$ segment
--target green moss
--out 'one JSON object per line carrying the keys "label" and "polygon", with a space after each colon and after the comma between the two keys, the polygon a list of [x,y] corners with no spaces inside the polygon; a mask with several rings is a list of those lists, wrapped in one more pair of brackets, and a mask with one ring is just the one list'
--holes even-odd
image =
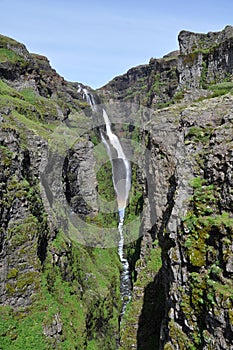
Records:
{"label": "green moss", "polygon": [[177,326],[179,325],[172,320],[171,320],[168,325],[169,329],[169,333],[175,346],[181,350],[197,350],[197,348],[195,345],[184,332],[181,327]]}
{"label": "green moss", "polygon": [[[28,129],[33,130],[37,134],[47,139],[49,138],[49,136],[59,124],[58,115],[58,109],[60,109],[60,99],[56,100],[39,96],[32,88],[25,89],[20,92],[16,91],[0,79],[0,102],[2,108],[6,107],[12,111],[11,114],[4,116],[4,118],[10,127],[16,128],[19,132],[23,141],[26,142]],[[2,125],[6,127],[7,124]]]}
{"label": "green moss", "polygon": [[233,82],[223,82],[216,84],[212,84],[208,86],[208,89],[212,91],[213,92],[212,97],[214,97],[221,96],[233,91]]}
{"label": "green moss", "polygon": [[[95,349],[115,349],[116,345],[116,340],[114,335],[118,327],[118,319],[121,306],[119,286],[120,284],[120,266],[117,249],[109,249],[85,248],[69,241],[60,231],[56,239],[52,242],[53,250],[55,249],[57,255],[61,257],[61,251],[67,251],[67,256],[62,259],[63,263],[57,263],[53,269],[49,262],[51,258],[49,256],[46,264],[43,279],[43,293],[49,301],[50,298],[56,307],[52,310],[51,317],[58,311],[63,324],[63,338],[61,349],[80,348],[84,348],[84,344]],[[49,318],[46,323],[51,323],[53,319]],[[67,266],[65,272],[62,266]],[[72,320],[71,322],[70,313],[72,314]]]}
{"label": "green moss", "polygon": [[2,146],[0,146],[0,160],[1,164],[5,167],[9,167],[11,165],[12,161],[13,152],[11,152],[11,151],[8,147]]}
{"label": "green moss", "polygon": [[194,64],[198,57],[199,52],[197,51],[192,51],[194,52],[189,53],[191,54],[180,56],[183,57],[183,63],[186,65],[194,65]]}
{"label": "green moss", "polygon": [[1,340],[1,349],[6,350],[10,349],[15,350],[25,349],[32,350],[37,349],[46,350],[45,338],[44,338],[42,326],[42,320],[44,316],[44,312],[33,310],[34,312],[32,314],[30,309],[26,310],[23,312],[19,310],[17,311],[9,307],[1,306],[0,336]]}
{"label": "green moss", "polygon": [[7,47],[7,45],[18,45],[20,44],[16,41],[15,40],[3,35],[0,35],[0,47]]}
{"label": "green moss", "polygon": [[39,95],[37,94],[36,93],[33,89],[29,88],[21,90],[20,89],[20,94],[24,97],[25,101],[29,102],[31,104],[35,104],[39,98]]}
{"label": "green moss", "polygon": [[15,249],[19,247],[21,245],[33,239],[34,238],[39,236],[39,227],[37,218],[31,214],[29,214],[26,218],[14,224],[8,231],[8,238],[11,248],[11,249]]}
{"label": "green moss", "polygon": [[19,270],[15,268],[12,268],[9,272],[8,270],[7,279],[9,279],[13,278],[17,277],[17,276],[19,272]]}
{"label": "green moss", "polygon": [[[147,316],[150,315],[151,310],[151,304],[148,310],[144,304],[143,306],[143,298],[138,296],[138,297],[133,298],[127,306],[122,322],[121,329],[121,335],[120,333],[121,343],[120,350],[126,350],[130,348],[132,344],[137,344],[137,330],[135,327],[139,321],[139,317],[142,312],[143,307],[144,308],[143,312],[147,312]],[[150,249],[148,247],[148,251],[146,255],[147,259],[144,263],[140,259],[136,263],[136,269],[141,271],[140,272],[134,285],[134,288],[144,294],[149,285],[154,282],[154,277],[160,269],[162,265],[161,254],[161,250],[157,242],[154,243],[154,248]],[[163,293],[161,289],[160,294],[162,295],[158,295],[157,304],[162,303]],[[151,340],[151,345],[154,346],[154,336]],[[148,345],[150,341],[148,338]]]}
{"label": "green moss", "polygon": [[98,186],[98,192],[100,196],[101,197],[107,202],[109,202],[114,201],[116,197],[113,185],[112,176],[112,167],[110,161],[107,161],[99,170],[96,175],[97,176]]}
{"label": "green moss", "polygon": [[200,81],[200,87],[204,89],[206,89],[208,86],[207,82],[208,68],[207,64],[203,59],[202,66]]}
{"label": "green moss", "polygon": [[193,179],[191,183],[194,189],[194,193],[191,198],[191,202],[193,209],[189,211],[183,221],[187,232],[185,244],[186,247],[192,256],[195,256],[202,261],[204,266],[204,255],[207,249],[206,243],[211,233],[211,229],[214,227],[221,229],[221,227],[232,228],[233,226],[233,220],[227,212],[222,212],[221,214],[217,214],[217,203],[218,195],[216,190],[213,185],[207,185],[205,181],[199,177]]}
{"label": "green moss", "polygon": [[12,295],[14,295],[16,291],[14,284],[12,282],[8,282],[7,284],[6,282],[5,289],[6,293],[11,296]]}
{"label": "green moss", "polygon": [[30,272],[26,272],[23,274],[19,274],[17,278],[17,280],[15,284],[15,289],[17,293],[21,294],[25,292],[29,286],[34,288],[32,289],[36,290],[39,289],[40,280],[40,276],[38,275],[38,271],[28,271]]}
{"label": "green moss", "polygon": [[164,347],[164,350],[174,350],[174,348],[171,344],[170,342],[168,343],[166,343]]}
{"label": "green moss", "polygon": [[0,78],[0,95],[4,96],[5,94],[5,96],[9,95],[9,96],[21,98],[20,94],[17,91],[11,87],[5,82],[3,82]]}
{"label": "green moss", "polygon": [[21,56],[17,54],[13,51],[9,49],[4,48],[0,48],[0,62],[9,62],[13,63],[20,62],[24,62],[24,60]]}
{"label": "green moss", "polygon": [[181,101],[184,97],[184,91],[183,90],[179,90],[178,93],[177,91],[173,97],[174,101],[177,102]]}
{"label": "green moss", "polygon": [[[200,177],[195,177],[190,183],[193,188],[193,195],[190,199],[190,209],[183,221],[183,241],[182,245],[184,246],[190,272],[187,275],[186,290],[180,289],[182,311],[188,323],[193,330],[191,337],[194,345],[199,349],[201,344],[210,342],[203,320],[208,311],[212,312],[213,308],[217,312],[221,312],[223,306],[226,302],[228,309],[232,307],[233,294],[232,289],[233,285],[231,280],[222,276],[225,274],[223,261],[229,259],[228,245],[229,239],[232,235],[233,221],[228,212],[218,213],[218,207],[219,189],[212,184],[208,184],[207,181]],[[221,244],[225,244],[225,251],[220,250]]]}
{"label": "green moss", "polygon": [[212,128],[208,127],[204,128],[196,126],[192,126],[194,127],[190,127],[185,137],[185,142],[190,141],[196,142],[207,143],[210,138],[211,132],[212,132]]}
{"label": "green moss", "polygon": [[[120,292],[119,288],[120,282],[120,264],[117,249],[88,249],[72,243],[60,232],[49,248],[61,258],[52,266],[51,262],[52,256],[49,251],[42,275],[35,271],[29,271],[23,275],[10,272],[9,277],[15,277],[6,287],[8,295],[21,295],[32,285],[37,295],[30,307],[17,310],[1,307],[0,333],[1,339],[1,346],[2,350],[15,349],[22,349],[22,344],[25,344],[26,349],[43,349],[54,348],[62,350],[67,349],[82,349],[86,348],[98,350],[99,349],[114,350],[116,347],[118,323],[118,319],[121,308]],[[63,329],[57,338],[45,336],[44,330],[54,326],[56,314],[58,315]]]}

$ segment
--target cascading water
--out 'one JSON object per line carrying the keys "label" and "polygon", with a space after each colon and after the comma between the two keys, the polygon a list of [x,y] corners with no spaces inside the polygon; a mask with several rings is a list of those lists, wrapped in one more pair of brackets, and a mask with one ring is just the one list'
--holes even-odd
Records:
{"label": "cascading water", "polygon": [[122,304],[121,317],[124,313],[127,305],[130,300],[131,296],[131,277],[129,265],[128,261],[124,255],[124,241],[123,226],[124,222],[125,210],[130,189],[131,185],[131,170],[129,161],[126,158],[121,145],[117,136],[111,132],[111,125],[107,113],[103,109],[103,115],[105,122],[107,135],[112,146],[117,152],[117,157],[113,158],[112,152],[110,147],[101,131],[101,137],[102,141],[106,148],[112,165],[112,176],[114,188],[117,196],[119,219],[118,230],[120,235],[120,239],[118,245],[118,253],[122,264],[121,283],[121,288],[120,286],[122,300]]}
{"label": "cascading water", "polygon": [[[103,117],[106,128],[106,132],[109,142],[106,139],[102,132],[100,130],[101,140],[107,151],[112,167],[112,178],[115,191],[117,198],[119,220],[118,229],[120,235],[120,239],[118,245],[118,253],[122,265],[121,282],[120,290],[121,292],[122,304],[121,317],[124,313],[127,305],[131,298],[131,275],[128,261],[124,254],[124,236],[123,229],[125,213],[125,210],[131,186],[131,168],[129,160],[126,157],[117,135],[114,134],[111,129],[111,123],[105,110],[103,108]],[[93,111],[96,111],[96,104],[93,95],[85,88],[80,85],[78,91],[91,107]]]}
{"label": "cascading water", "polygon": [[78,93],[80,93],[81,94],[83,99],[90,105],[92,110],[94,111],[96,109],[95,106],[96,106],[94,97],[93,96],[87,89],[83,87],[79,84],[78,87]]}

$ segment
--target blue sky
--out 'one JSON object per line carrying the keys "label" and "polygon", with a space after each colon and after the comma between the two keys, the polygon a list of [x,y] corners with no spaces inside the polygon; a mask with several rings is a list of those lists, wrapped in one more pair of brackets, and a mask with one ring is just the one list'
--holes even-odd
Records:
{"label": "blue sky", "polygon": [[113,1],[99,0],[42,0],[38,1],[30,0],[0,0],[1,19],[0,24],[0,33],[24,43],[30,52],[42,54],[48,57],[53,67],[67,80],[81,82],[95,88],[102,86],[117,75],[123,74],[130,68],[136,65],[148,63],[151,57],[158,58],[178,48],[177,35],[183,29],[199,32],[218,31],[224,28],[227,24],[233,25],[233,1],[229,0],[176,1],[172,0],[157,1],[123,0]]}

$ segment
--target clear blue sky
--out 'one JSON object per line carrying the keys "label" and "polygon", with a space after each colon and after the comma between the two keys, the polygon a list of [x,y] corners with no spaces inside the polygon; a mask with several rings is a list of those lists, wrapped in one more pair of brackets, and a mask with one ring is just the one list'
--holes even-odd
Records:
{"label": "clear blue sky", "polygon": [[222,29],[228,24],[233,25],[233,0],[204,0],[186,1],[164,0],[158,1],[154,0],[128,0],[98,0],[42,0],[38,1],[32,0],[0,0],[1,17],[0,22],[0,33],[13,38],[25,44],[30,52],[34,52],[45,55],[49,58],[52,66],[67,80],[78,81],[96,88],[102,86],[114,77],[123,73],[133,66],[147,63],[151,57],[161,57],[167,53],[178,48],[177,35],[183,29],[200,32],[217,31]]}

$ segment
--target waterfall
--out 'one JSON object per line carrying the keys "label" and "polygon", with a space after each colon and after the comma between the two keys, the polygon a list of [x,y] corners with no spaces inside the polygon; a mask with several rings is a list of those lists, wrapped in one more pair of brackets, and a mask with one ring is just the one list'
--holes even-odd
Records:
{"label": "waterfall", "polygon": [[113,182],[114,188],[117,196],[118,208],[120,220],[124,220],[124,213],[131,185],[131,177],[130,164],[125,155],[121,145],[117,136],[112,133],[111,126],[108,116],[105,110],[103,108],[103,117],[105,122],[107,135],[111,144],[117,153],[117,157],[113,158],[110,147],[108,145],[102,134],[101,135],[103,142],[107,149],[110,160],[112,164]]}
{"label": "waterfall", "polygon": [[122,308],[121,315],[123,315],[125,311],[127,304],[131,297],[131,277],[128,260],[124,257],[124,241],[123,226],[124,222],[125,210],[131,185],[131,170],[130,163],[126,157],[123,150],[119,140],[117,136],[112,132],[111,128],[111,124],[107,114],[103,108],[103,117],[105,122],[106,128],[106,133],[108,137],[110,143],[116,152],[117,157],[113,158],[113,153],[110,146],[101,132],[101,137],[102,141],[105,146],[112,165],[112,175],[113,183],[117,198],[119,219],[118,229],[120,236],[118,247],[118,252],[120,260],[122,264],[123,269],[121,275],[121,286]]}
{"label": "waterfall", "polygon": [[96,110],[96,106],[94,97],[93,96],[87,89],[83,87],[79,84],[78,87],[78,93],[82,94],[82,98],[90,105],[92,110],[94,111]]}
{"label": "waterfall", "polygon": [[[100,132],[101,140],[107,151],[112,167],[112,180],[117,199],[119,220],[118,229],[120,236],[118,247],[118,253],[122,266],[120,291],[121,291],[122,304],[121,317],[124,313],[127,305],[131,298],[131,275],[128,261],[124,254],[124,236],[123,229],[125,213],[125,210],[131,186],[131,166],[129,161],[126,157],[118,137],[111,131],[111,123],[105,110],[103,108],[103,117],[106,128],[106,136],[108,137],[109,143],[101,131]],[[79,85],[78,92],[82,94],[82,96],[91,107],[93,111],[96,111],[96,106],[94,97],[87,89]]]}

